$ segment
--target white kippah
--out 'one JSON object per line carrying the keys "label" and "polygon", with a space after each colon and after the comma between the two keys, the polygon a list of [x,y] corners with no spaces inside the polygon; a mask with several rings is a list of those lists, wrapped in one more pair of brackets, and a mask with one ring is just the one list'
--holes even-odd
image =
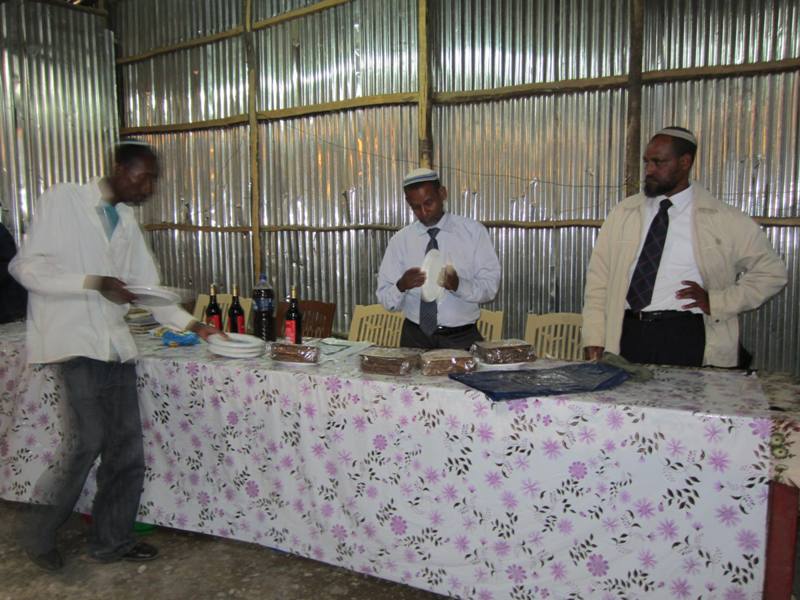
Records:
{"label": "white kippah", "polygon": [[439,181],[440,177],[436,171],[426,168],[418,168],[407,173],[403,180],[403,188],[420,183],[434,181]]}
{"label": "white kippah", "polygon": [[664,135],[683,139],[690,142],[695,146],[699,145],[698,144],[697,139],[693,133],[680,129],[673,127],[667,127],[663,128],[654,134],[653,137],[660,135]]}

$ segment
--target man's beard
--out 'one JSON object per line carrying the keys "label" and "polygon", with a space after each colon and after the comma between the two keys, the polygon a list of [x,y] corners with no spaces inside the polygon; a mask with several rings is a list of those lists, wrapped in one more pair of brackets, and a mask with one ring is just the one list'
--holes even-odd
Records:
{"label": "man's beard", "polygon": [[646,196],[652,198],[664,194],[674,188],[674,184],[671,182],[659,182],[652,180],[645,180],[643,190]]}

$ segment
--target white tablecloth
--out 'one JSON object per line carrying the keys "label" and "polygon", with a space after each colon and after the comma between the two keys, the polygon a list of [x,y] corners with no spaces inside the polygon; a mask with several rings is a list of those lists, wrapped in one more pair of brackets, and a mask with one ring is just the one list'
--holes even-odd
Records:
{"label": "white tablecloth", "polygon": [[[312,367],[277,366],[267,359],[233,360],[214,357],[203,347],[169,349],[147,340],[136,368],[145,430],[147,471],[139,518],[144,521],[254,542],[456,597],[483,600],[507,598],[701,598],[732,600],[759,598],[762,591],[772,422],[758,379],[727,371],[660,369],[651,383],[628,383],[609,392],[492,404],[480,393],[443,378],[362,376],[355,361]],[[34,483],[56,453],[59,439],[58,405],[63,391],[55,367],[26,367],[21,327],[0,327],[0,498],[28,501]],[[79,506],[87,510],[95,487],[91,479]]]}

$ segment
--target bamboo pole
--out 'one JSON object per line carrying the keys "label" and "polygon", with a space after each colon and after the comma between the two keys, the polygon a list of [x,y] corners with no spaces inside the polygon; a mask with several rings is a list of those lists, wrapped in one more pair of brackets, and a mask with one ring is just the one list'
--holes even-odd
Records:
{"label": "bamboo pole", "polygon": [[120,135],[154,134],[174,133],[226,127],[242,125],[249,123],[249,115],[243,114],[224,118],[184,123],[129,127],[120,128]]}
{"label": "bamboo pole", "polygon": [[629,66],[628,71],[626,139],[625,178],[626,195],[631,195],[636,193],[640,185],[641,126],[642,70],[643,38],[644,19],[643,14],[643,0],[633,0],[629,8],[630,18]]}
{"label": "bamboo pole", "polygon": [[685,81],[699,79],[706,79],[773,74],[796,70],[800,70],[800,58],[790,58],[781,60],[741,64],[700,67],[668,70],[650,71],[643,73],[642,78],[645,84],[651,84],[676,81]]}
{"label": "bamboo pole", "polygon": [[432,86],[430,77],[431,67],[429,47],[429,21],[428,0],[418,0],[418,100],[418,149],[420,166],[430,168],[433,163],[432,120]]}
{"label": "bamboo pole", "polygon": [[494,101],[520,97],[596,90],[622,88],[627,84],[628,80],[627,76],[610,76],[605,77],[580,79],[533,83],[487,89],[457,92],[446,92],[434,93],[432,97],[435,104],[453,104]]}

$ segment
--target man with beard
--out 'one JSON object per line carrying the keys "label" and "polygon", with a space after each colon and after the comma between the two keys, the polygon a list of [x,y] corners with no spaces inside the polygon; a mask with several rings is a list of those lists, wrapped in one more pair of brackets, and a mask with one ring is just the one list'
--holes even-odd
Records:
{"label": "man with beard", "polygon": [[675,365],[733,367],[738,365],[739,334],[738,313],[756,308],[783,288],[787,280],[786,269],[759,226],[741,211],[717,200],[688,176],[697,150],[697,139],[688,129],[667,126],[652,137],[644,154],[645,181],[644,192],[627,198],[611,211],[598,235],[588,269],[583,312],[583,343],[586,359],[599,359],[605,351],[620,354],[630,362]]}

